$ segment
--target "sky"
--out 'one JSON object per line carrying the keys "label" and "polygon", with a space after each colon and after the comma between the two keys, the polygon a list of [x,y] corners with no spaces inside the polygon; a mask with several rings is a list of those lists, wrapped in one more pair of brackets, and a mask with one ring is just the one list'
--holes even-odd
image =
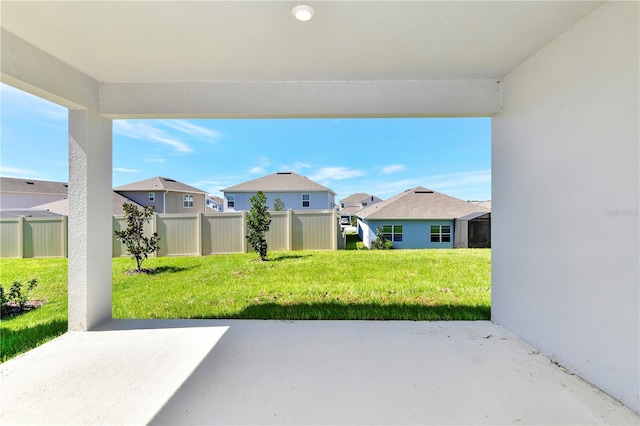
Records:
{"label": "sky", "polygon": [[[411,188],[421,186],[465,200],[491,200],[491,118],[369,118],[347,119],[317,118],[313,119],[197,119],[113,120],[113,166],[112,183],[114,187],[158,176],[168,177],[200,189],[212,195],[223,196],[219,190],[276,172],[289,171],[295,172],[331,189],[336,193],[336,202],[354,193],[367,193],[385,199]],[[4,84],[0,84],[0,176],[68,182],[68,130],[67,109]]]}

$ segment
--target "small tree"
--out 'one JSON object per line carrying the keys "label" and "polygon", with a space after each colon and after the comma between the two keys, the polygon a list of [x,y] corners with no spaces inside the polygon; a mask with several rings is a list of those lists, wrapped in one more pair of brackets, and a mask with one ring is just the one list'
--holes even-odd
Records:
{"label": "small tree", "polygon": [[144,223],[148,223],[154,211],[154,206],[148,206],[141,210],[131,203],[124,203],[123,207],[126,217],[127,228],[122,231],[114,231],[117,238],[127,247],[127,251],[136,263],[138,272],[142,272],[142,262],[147,259],[148,255],[159,250],[158,242],[160,238],[157,235],[157,233],[153,233],[151,237],[145,237],[143,229]]}
{"label": "small tree", "polygon": [[372,247],[371,248],[375,250],[384,250],[393,249],[393,243],[384,237],[382,228],[378,227],[376,231],[377,232],[377,236],[376,240],[372,243]]}
{"label": "small tree", "polygon": [[266,196],[262,191],[258,191],[255,195],[250,198],[251,208],[247,218],[248,235],[246,237],[254,249],[260,256],[261,260],[266,260],[267,252],[268,248],[266,238],[266,233],[269,229],[271,221],[271,216],[266,205]]}
{"label": "small tree", "polygon": [[350,218],[350,222],[351,226],[356,227],[357,227],[357,217],[354,215],[353,214]]}
{"label": "small tree", "polygon": [[286,207],[285,208],[285,204],[281,198],[276,198],[274,201],[273,211],[284,211]]}

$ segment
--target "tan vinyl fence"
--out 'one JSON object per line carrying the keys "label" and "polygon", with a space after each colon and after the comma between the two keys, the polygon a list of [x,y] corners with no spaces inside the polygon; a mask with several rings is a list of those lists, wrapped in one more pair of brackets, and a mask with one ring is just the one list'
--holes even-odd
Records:
{"label": "tan vinyl fence", "polygon": [[[252,250],[246,239],[246,212],[206,214],[201,213],[154,215],[150,223],[144,225],[145,235],[157,232],[160,239],[158,256],[205,255],[231,253],[244,253]],[[267,236],[269,251],[318,250],[336,250],[346,248],[346,238],[339,225],[339,217],[334,210],[310,211],[290,211],[270,211],[272,220]],[[58,217],[36,218],[22,217],[18,218],[0,219],[0,257],[67,257],[67,216]],[[126,247],[113,237],[113,257],[127,256]],[[113,216],[113,230],[122,230],[126,228],[125,216]]]}

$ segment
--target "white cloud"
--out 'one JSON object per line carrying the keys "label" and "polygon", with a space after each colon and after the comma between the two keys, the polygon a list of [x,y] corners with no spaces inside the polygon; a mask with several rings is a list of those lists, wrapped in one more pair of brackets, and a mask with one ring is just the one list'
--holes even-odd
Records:
{"label": "white cloud", "polygon": [[309,179],[318,181],[329,180],[342,180],[362,176],[365,174],[363,171],[358,170],[348,169],[344,167],[322,167],[318,172],[313,175],[309,177]]}
{"label": "white cloud", "polygon": [[199,138],[204,139],[208,142],[213,144],[217,139],[221,137],[220,133],[214,130],[199,126],[185,120],[160,120],[159,122],[171,128],[195,137]]}
{"label": "white cloud", "polygon": [[24,178],[28,179],[30,178],[37,179],[41,179],[38,177],[43,175],[35,171],[27,169],[19,168],[12,167],[0,166],[0,175],[5,176],[3,177]]}
{"label": "white cloud", "polygon": [[144,159],[144,161],[158,163],[163,163],[167,161],[166,159],[162,158],[158,158],[154,159]]}
{"label": "white cloud", "polygon": [[457,188],[475,185],[483,185],[490,184],[491,180],[491,170],[480,170],[478,171],[460,172],[456,173],[437,175],[425,178],[425,185],[430,187],[430,189],[442,190],[450,188]]}
{"label": "white cloud", "polygon": [[388,174],[404,170],[408,169],[405,165],[401,164],[393,164],[395,165],[391,165],[383,167],[381,171],[382,174]]}
{"label": "white cloud", "polygon": [[140,171],[141,170],[122,168],[113,168],[114,173],[115,172],[132,173],[139,173]]}
{"label": "white cloud", "polygon": [[161,129],[152,126],[146,123],[129,120],[114,120],[113,125],[114,132],[123,136],[135,139],[148,140],[168,145],[182,153],[189,153],[193,152],[193,149],[183,142],[168,135]]}
{"label": "white cloud", "polygon": [[251,168],[250,171],[251,174],[257,174],[264,173],[265,168],[261,166],[258,166]]}

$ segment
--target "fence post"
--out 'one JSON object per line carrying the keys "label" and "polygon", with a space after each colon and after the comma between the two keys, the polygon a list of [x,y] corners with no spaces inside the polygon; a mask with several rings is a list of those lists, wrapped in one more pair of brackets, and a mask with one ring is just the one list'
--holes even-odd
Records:
{"label": "fence post", "polygon": [[19,219],[18,233],[17,244],[17,249],[18,257],[22,258],[26,257],[24,255],[24,234],[25,220],[24,216],[20,216]]}
{"label": "fence post", "polygon": [[196,233],[197,235],[198,253],[199,256],[203,256],[203,237],[204,239],[203,232],[203,225],[204,215],[201,211],[197,213],[197,226]]}
{"label": "fence post", "polygon": [[248,245],[246,235],[247,237],[247,212],[243,210],[241,218],[242,218],[242,243],[243,251],[244,253],[248,253]]}
{"label": "fence post", "polygon": [[[158,213],[154,212],[152,216],[151,224],[152,226],[152,234],[157,233],[158,223],[157,224],[158,218]],[[154,251],[152,255],[154,257],[159,257],[159,251]]]}
{"label": "fence post", "polygon": [[62,229],[62,257],[64,258],[68,258],[68,216],[64,215],[66,216],[62,216],[62,221],[61,225]]}
{"label": "fence post", "polygon": [[333,232],[332,233],[332,242],[333,250],[337,250],[338,248],[338,237],[337,235],[338,231],[337,226],[338,228],[338,220],[336,216],[335,210],[331,210],[329,216],[330,220],[332,221],[332,225],[331,228]]}
{"label": "fence post", "polygon": [[292,252],[293,248],[293,212],[290,208],[287,211],[287,250]]}

